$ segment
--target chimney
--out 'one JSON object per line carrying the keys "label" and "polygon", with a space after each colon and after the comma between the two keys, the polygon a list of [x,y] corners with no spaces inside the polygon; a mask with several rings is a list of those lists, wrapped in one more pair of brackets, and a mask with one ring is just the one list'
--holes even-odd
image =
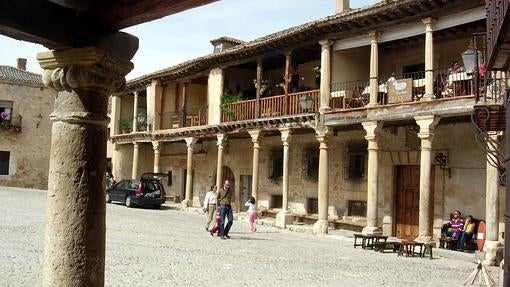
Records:
{"label": "chimney", "polygon": [[341,13],[350,10],[349,0],[336,0],[336,13]]}
{"label": "chimney", "polygon": [[18,58],[17,61],[17,68],[22,70],[26,70],[27,59],[23,58]]}

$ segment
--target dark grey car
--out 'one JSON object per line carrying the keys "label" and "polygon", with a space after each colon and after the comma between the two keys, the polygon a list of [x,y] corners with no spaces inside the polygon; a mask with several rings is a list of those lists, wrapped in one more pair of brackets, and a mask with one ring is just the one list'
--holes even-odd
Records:
{"label": "dark grey car", "polygon": [[122,180],[106,190],[106,202],[109,203],[113,201],[122,202],[128,207],[132,207],[137,205],[142,206],[151,206],[158,208],[166,201],[165,197],[166,193],[160,179],[168,174],[152,173],[144,173],[140,179],[134,179]]}

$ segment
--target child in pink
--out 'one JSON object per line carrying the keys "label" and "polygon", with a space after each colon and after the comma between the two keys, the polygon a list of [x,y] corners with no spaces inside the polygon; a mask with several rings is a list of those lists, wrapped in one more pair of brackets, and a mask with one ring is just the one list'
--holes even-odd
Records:
{"label": "child in pink", "polygon": [[248,217],[248,227],[250,232],[254,232],[256,231],[255,220],[257,212],[256,208],[255,199],[254,197],[250,197],[250,198],[245,204],[245,206],[248,206],[248,211],[247,209]]}
{"label": "child in pink", "polygon": [[214,237],[214,233],[218,233],[218,237],[219,235],[219,229],[221,222],[220,210],[218,208],[216,211],[216,220],[214,226],[209,231],[212,237],[213,235]]}

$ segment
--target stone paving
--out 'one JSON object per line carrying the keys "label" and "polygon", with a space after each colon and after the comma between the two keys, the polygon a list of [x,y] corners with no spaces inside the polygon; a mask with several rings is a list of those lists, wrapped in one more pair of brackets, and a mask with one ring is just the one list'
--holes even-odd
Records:
{"label": "stone paving", "polygon": [[[236,220],[231,231],[232,239],[224,240],[214,237],[204,230],[204,216],[195,212],[187,213],[178,210],[178,205],[165,204],[161,209],[127,208],[120,204],[107,204],[107,217],[106,286],[210,286],[219,284],[229,286],[461,286],[464,280],[476,266],[474,255],[455,252],[438,252],[433,260],[416,258],[397,257],[395,253],[381,253],[352,248],[352,232],[334,229],[329,236],[319,237],[304,233],[278,229],[270,226],[270,220],[261,220],[256,233],[249,233],[243,220]],[[0,286],[40,286],[44,227],[44,213],[46,193],[42,191],[0,187],[3,202],[0,214]],[[310,227],[294,227],[299,231],[306,231]],[[491,268],[491,273],[497,279],[497,269]]]}

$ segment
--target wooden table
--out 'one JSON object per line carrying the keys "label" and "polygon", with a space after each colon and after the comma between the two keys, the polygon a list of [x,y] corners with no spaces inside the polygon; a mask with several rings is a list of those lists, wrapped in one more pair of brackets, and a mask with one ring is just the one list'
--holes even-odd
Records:
{"label": "wooden table", "polygon": [[[386,243],[388,236],[381,235],[375,234],[369,234],[355,233],[354,236],[354,248],[356,248],[356,246],[360,246],[364,249],[374,249],[375,245]],[[358,239],[362,240],[360,241],[362,242],[358,243]]]}

